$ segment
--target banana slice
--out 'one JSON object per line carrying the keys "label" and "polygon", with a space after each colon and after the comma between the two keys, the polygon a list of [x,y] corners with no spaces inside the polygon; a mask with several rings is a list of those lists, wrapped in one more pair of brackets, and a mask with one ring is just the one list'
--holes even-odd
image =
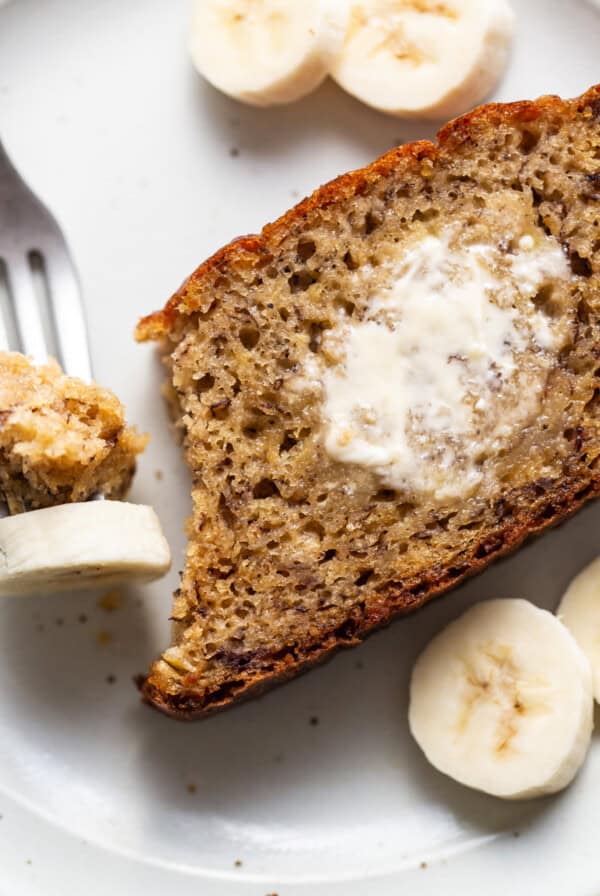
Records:
{"label": "banana slice", "polygon": [[590,745],[593,723],[592,675],[588,661],[567,629],[552,614],[523,600],[505,599],[476,604],[431,641],[414,666],[410,690],[409,724],[414,737],[430,762],[441,772],[468,786],[505,799],[527,798],[557,792],[571,782],[582,764]]}
{"label": "banana slice", "polygon": [[600,557],[590,564],[574,578],[564,595],[557,610],[558,617],[572,634],[590,662],[594,681],[594,693],[596,701],[600,702]]}
{"label": "banana slice", "polygon": [[398,116],[444,119],[463,113],[486,97],[493,89],[506,67],[514,24],[514,15],[506,0],[372,0],[354,0],[343,49],[332,69],[332,76],[348,92],[364,102],[384,112]]}
{"label": "banana slice", "polygon": [[169,570],[171,560],[169,547],[162,532],[158,518],[151,507],[107,500],[60,505],[0,519],[0,596],[40,592],[45,593],[110,585],[123,580],[149,581],[165,574]]}
{"label": "banana slice", "polygon": [[348,0],[236,0],[196,0],[192,21],[190,48],[192,59],[199,72],[218,89],[239,100],[256,106],[267,106],[295,101],[315,89],[326,76],[343,43],[349,12]]}

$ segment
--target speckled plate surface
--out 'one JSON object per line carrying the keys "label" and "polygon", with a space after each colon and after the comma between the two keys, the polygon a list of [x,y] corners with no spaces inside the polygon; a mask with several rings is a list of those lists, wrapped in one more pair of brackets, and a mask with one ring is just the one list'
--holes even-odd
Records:
{"label": "speckled plate surface", "polygon": [[[572,574],[600,552],[600,510],[598,505],[470,584],[324,667],[253,704],[204,723],[184,726],[140,706],[131,680],[167,641],[170,593],[177,583],[178,560],[169,579],[142,590],[123,593],[121,605],[109,612],[91,595],[0,602],[0,893],[4,896],[104,895],[303,896],[380,896],[470,892],[588,896],[600,892],[597,834],[600,746],[597,740],[578,782],[562,796],[532,804],[503,804],[464,789],[432,771],[411,741],[406,724],[407,681],[413,659],[429,637],[476,598],[504,595],[524,596],[552,609]],[[183,548],[182,522],[189,505],[188,485],[158,392],[160,369],[152,350],[134,345],[132,332],[137,317],[157,307],[197,263],[228,239],[271,219],[320,182],[370,160],[400,140],[431,135],[431,127],[384,118],[353,101],[330,83],[294,107],[271,111],[248,110],[216,94],[197,79],[184,53],[188,6],[179,0],[15,0],[0,9],[0,134],[24,175],[62,221],[82,275],[97,378],[121,394],[131,418],[154,437],[135,484],[134,499],[155,504],[178,559]],[[514,57],[498,98],[515,99],[552,91],[574,96],[599,79],[600,14],[582,0],[513,0],[520,18]]]}

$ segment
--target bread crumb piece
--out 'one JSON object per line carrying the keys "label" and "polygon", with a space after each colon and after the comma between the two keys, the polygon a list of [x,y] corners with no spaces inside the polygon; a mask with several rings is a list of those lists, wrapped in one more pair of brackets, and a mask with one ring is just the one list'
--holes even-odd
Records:
{"label": "bread crumb piece", "polygon": [[236,158],[240,156],[240,152],[239,148],[235,147],[231,147],[229,151],[229,153],[232,158]]}
{"label": "bread crumb piece", "polygon": [[87,615],[83,613],[79,615],[78,620],[79,623],[83,624],[87,623],[88,619]]}
{"label": "bread crumb piece", "polygon": [[187,790],[189,794],[195,794],[197,790],[197,786],[193,783],[189,783],[187,786]]}
{"label": "bread crumb piece", "polygon": [[316,716],[312,716],[309,721],[310,725],[314,727],[319,725],[319,718]]}
{"label": "bread crumb piece", "polygon": [[234,862],[234,866],[236,867],[240,867],[242,866],[242,862],[240,859],[236,859]]}
{"label": "bread crumb piece", "polygon": [[113,637],[111,632],[104,630],[99,630],[96,634],[96,640],[100,646],[106,646],[111,643]]}
{"label": "bread crumb piece", "polygon": [[420,868],[423,870],[427,869],[427,862],[424,862],[424,861],[420,863]]}
{"label": "bread crumb piece", "polygon": [[162,470],[158,469],[156,469],[154,474],[157,481],[162,481],[164,475]]}
{"label": "bread crumb piece", "polygon": [[114,674],[110,674],[106,676],[106,681],[108,684],[112,684],[116,682],[116,677]]}
{"label": "bread crumb piece", "polygon": [[102,595],[98,601],[98,606],[107,612],[113,612],[120,608],[122,603],[122,594],[117,590],[113,590]]}

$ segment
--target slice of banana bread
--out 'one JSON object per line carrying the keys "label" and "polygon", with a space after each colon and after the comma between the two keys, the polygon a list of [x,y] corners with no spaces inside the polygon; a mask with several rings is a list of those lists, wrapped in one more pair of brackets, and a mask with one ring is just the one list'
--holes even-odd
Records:
{"label": "slice of banana bread", "polygon": [[185,570],[173,605],[174,639],[141,686],[147,701],[183,719],[202,716],[292,677],[486,567],[530,536],[560,521],[600,491],[600,87],[571,102],[548,96],[533,102],[484,106],[444,127],[437,145],[424,141],[395,149],[368,167],[327,184],[257,236],[240,238],[209,259],[188,279],[163,310],[140,321],[137,337],[161,341],[170,375],[170,394],[193,478],[193,505]]}
{"label": "slice of banana bread", "polygon": [[86,500],[99,493],[109,498],[121,498],[127,492],[135,469],[136,457],[145,448],[147,437],[126,426],[123,406],[112,392],[65,375],[54,360],[38,368],[26,357],[17,353],[0,352],[0,499],[6,503],[11,514],[52,505]]}

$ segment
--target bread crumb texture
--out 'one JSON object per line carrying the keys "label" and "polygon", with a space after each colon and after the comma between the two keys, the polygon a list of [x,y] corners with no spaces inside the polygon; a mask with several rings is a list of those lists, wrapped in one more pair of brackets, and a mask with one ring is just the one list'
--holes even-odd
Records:
{"label": "bread crumb texture", "polygon": [[36,366],[26,357],[17,353],[0,352],[0,494],[12,514],[58,504],[87,500],[98,493],[110,498],[124,498],[135,470],[137,455],[143,451],[148,439],[126,425],[123,406],[112,392],[63,374],[57,363],[51,359],[45,366]]}
{"label": "bread crumb texture", "polygon": [[[600,421],[600,290],[600,87],[571,102],[548,96],[537,101],[483,107],[443,128],[437,144],[421,142],[394,149],[370,166],[329,183],[258,235],[236,240],[200,266],[162,310],[139,323],[138,338],[160,340],[169,373],[169,394],[193,478],[193,513],[188,522],[187,560],[173,608],[174,640],[142,685],[145,698],[168,713],[187,718],[204,715],[287,679],[480,570],[531,535],[564,518],[599,491]],[[431,239],[449,241],[459,259],[475,247],[485,247],[488,268],[511,290],[486,295],[510,323],[510,339],[497,341],[496,383],[492,357],[476,369],[481,380],[470,392],[470,361],[442,356],[464,391],[463,428],[440,439],[444,454],[436,454],[436,427],[409,407],[406,420],[417,423],[409,447],[414,460],[421,437],[433,487],[404,465],[394,479],[379,467],[328,452],[327,383],[332,371],[348,368],[348,344],[337,337],[373,319],[374,302],[391,289],[406,254]],[[559,253],[566,271],[532,276],[522,254],[537,245]],[[467,468],[469,490],[453,487]],[[402,305],[388,327],[403,327]],[[471,451],[474,437],[481,438],[482,451]],[[368,414],[360,425],[375,425]]]}

